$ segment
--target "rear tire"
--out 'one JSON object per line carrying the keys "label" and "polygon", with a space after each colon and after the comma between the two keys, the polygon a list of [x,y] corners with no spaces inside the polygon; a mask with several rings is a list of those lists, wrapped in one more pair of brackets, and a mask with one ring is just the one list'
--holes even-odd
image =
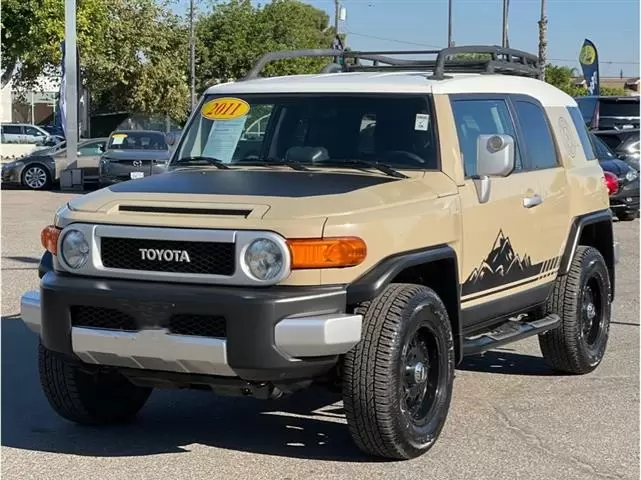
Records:
{"label": "rear tire", "polygon": [[593,247],[578,246],[568,274],[557,278],[554,288],[547,305],[548,312],[557,314],[562,318],[558,328],[539,335],[539,345],[544,358],[554,369],[571,374],[586,374],[596,369],[603,359],[606,350],[609,333],[611,309],[611,286],[607,266],[601,253]]}
{"label": "rear tire", "polygon": [[153,389],[135,386],[123,376],[115,372],[90,374],[83,371],[70,361],[48,350],[40,343],[39,348],[39,369],[41,385],[48,401],[56,413],[69,421],[86,425],[105,425],[126,423],[131,420],[145,404]]}
{"label": "rear tire", "polygon": [[452,329],[445,306],[434,291],[424,286],[409,284],[391,284],[376,298],[358,306],[354,312],[364,315],[362,340],[344,356],[343,398],[348,425],[353,439],[361,450],[372,455],[393,459],[408,459],[420,456],[434,445],[445,423],[451,401],[455,361]]}

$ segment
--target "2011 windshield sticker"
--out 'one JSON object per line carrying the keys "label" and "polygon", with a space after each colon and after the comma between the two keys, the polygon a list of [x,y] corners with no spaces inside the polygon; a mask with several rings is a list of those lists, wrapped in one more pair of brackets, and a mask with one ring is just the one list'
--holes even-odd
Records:
{"label": "2011 windshield sticker", "polygon": [[239,118],[247,115],[250,109],[250,105],[242,99],[228,97],[211,100],[204,104],[201,109],[201,115],[206,118],[212,120],[230,120]]}

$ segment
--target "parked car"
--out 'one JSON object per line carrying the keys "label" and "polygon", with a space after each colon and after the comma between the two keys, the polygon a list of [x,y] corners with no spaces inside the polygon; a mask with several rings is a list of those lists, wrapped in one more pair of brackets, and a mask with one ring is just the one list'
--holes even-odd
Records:
{"label": "parked car", "polygon": [[20,185],[35,190],[47,189],[59,182],[61,171],[71,168],[80,168],[84,170],[84,180],[90,182],[98,182],[98,177],[100,156],[102,155],[107,138],[83,139],[78,144],[78,155],[75,162],[67,165],[67,156],[66,141],[55,146],[38,150],[24,157],[2,165],[1,176],[2,184]]}
{"label": "parked car", "polygon": [[21,143],[42,145],[51,137],[50,133],[38,126],[30,124],[16,123],[5,123],[0,126],[1,138],[2,143]]}
{"label": "parked car", "polygon": [[594,131],[593,133],[599,138],[614,152],[616,156],[630,165],[639,172],[640,146],[640,131],[637,127],[636,129],[612,130]]}
{"label": "parked car", "polygon": [[639,110],[640,104],[638,96],[584,96],[575,98],[584,119],[589,128],[593,130],[607,130],[614,129],[618,130],[632,128],[639,128],[639,122],[640,114]]}
{"label": "parked car", "polygon": [[170,156],[170,150],[164,133],[158,131],[136,130],[120,130],[112,132],[108,140],[106,150],[102,156],[100,163],[99,179],[101,186],[105,186],[127,180],[140,178],[164,172]]}
{"label": "parked car", "polygon": [[606,175],[606,185],[609,191],[610,207],[613,212],[619,220],[624,221],[634,220],[639,215],[639,175],[637,171],[627,163],[617,158],[615,152],[611,150],[609,146],[595,134],[590,134],[596,156],[604,172],[611,174],[611,176]]}

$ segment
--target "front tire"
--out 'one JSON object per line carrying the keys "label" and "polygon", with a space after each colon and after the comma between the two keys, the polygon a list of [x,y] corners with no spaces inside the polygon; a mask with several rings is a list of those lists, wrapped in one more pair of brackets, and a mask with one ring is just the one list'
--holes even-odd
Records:
{"label": "front tire", "polygon": [[153,389],[135,386],[123,376],[115,372],[90,374],[83,371],[70,361],[50,351],[40,344],[39,349],[39,369],[41,385],[48,401],[56,413],[67,420],[84,425],[106,425],[126,423],[131,420],[145,404]]}
{"label": "front tire", "polygon": [[445,423],[451,401],[455,360],[452,330],[446,308],[436,293],[427,287],[410,284],[391,284],[376,298],[357,307],[355,312],[364,315],[363,336],[360,342],[344,356],[343,398],[348,425],[353,439],[361,450],[372,455],[393,459],[408,459],[420,456],[434,445]]}
{"label": "front tire", "polygon": [[637,212],[631,211],[627,211],[629,212],[620,212],[622,213],[616,215],[619,220],[622,221],[632,221],[636,219],[638,215]]}
{"label": "front tire", "polygon": [[47,168],[39,164],[27,165],[22,173],[21,179],[22,181],[22,185],[33,190],[43,190],[49,188],[52,182],[50,173],[48,172]]}
{"label": "front tire", "polygon": [[601,253],[593,247],[578,246],[568,274],[557,278],[553,291],[548,301],[547,310],[560,316],[562,321],[558,328],[539,335],[539,345],[544,358],[552,368],[565,373],[574,374],[586,374],[596,369],[603,359],[606,350],[609,333],[611,309],[611,286],[607,266]]}

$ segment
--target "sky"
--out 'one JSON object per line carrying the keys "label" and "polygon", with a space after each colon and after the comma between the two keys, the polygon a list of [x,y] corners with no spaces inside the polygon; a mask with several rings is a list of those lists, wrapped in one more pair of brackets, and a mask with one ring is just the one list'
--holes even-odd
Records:
{"label": "sky", "polygon": [[[600,76],[619,77],[622,69],[624,77],[639,76],[639,25],[640,21],[639,0],[547,0],[548,32],[548,60],[552,63],[581,69],[577,59],[585,37],[591,39],[597,47],[600,63]],[[355,50],[399,50],[440,48],[447,45],[448,0],[340,0],[347,12],[346,21],[341,23],[341,33],[347,33],[347,46]],[[453,40],[457,45],[472,44],[502,44],[502,0],[453,0]],[[508,34],[510,47],[538,54],[538,21],[540,17],[540,0],[510,0]],[[326,11],[334,22],[334,0],[307,0],[306,2]],[[204,11],[208,2],[195,1]],[[188,0],[181,0],[182,6],[186,6]]]}

